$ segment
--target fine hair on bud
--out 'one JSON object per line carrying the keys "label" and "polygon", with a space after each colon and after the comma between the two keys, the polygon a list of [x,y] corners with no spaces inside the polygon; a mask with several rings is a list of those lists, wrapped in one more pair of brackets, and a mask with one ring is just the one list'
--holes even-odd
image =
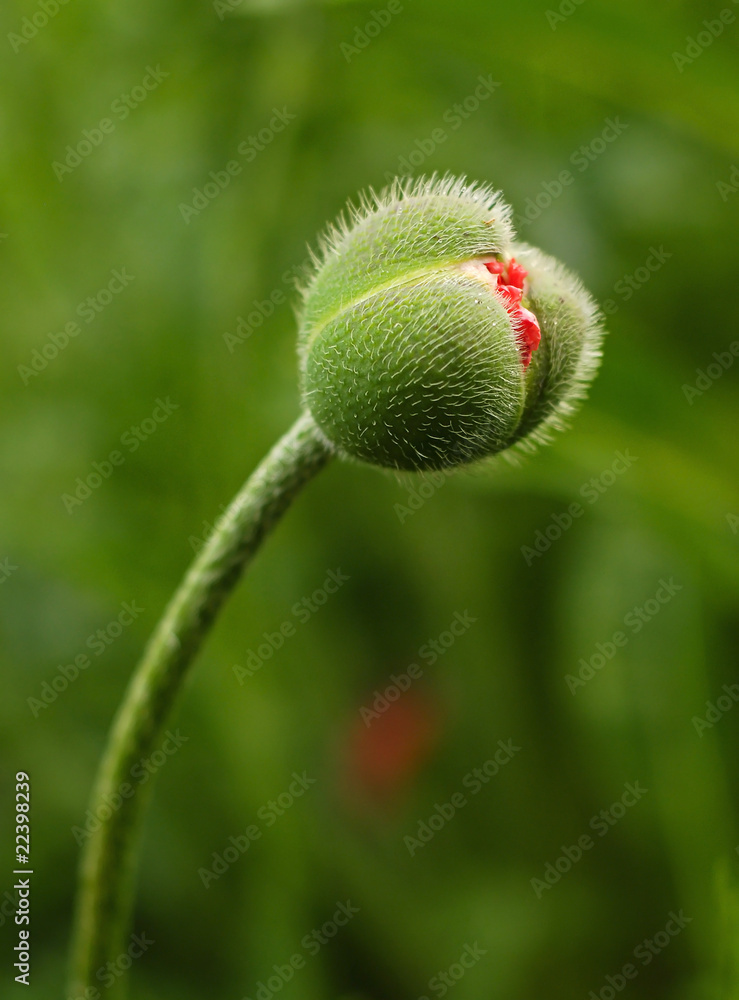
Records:
{"label": "fine hair on bud", "polygon": [[313,270],[302,291],[299,338],[303,401],[329,445],[342,455],[398,470],[440,469],[466,464],[513,448],[529,449],[563,426],[585,394],[598,366],[603,332],[598,308],[575,276],[543,252],[515,240],[510,209],[498,191],[460,178],[435,176],[396,182],[382,192],[362,195],[358,206],[351,205],[321,239]]}

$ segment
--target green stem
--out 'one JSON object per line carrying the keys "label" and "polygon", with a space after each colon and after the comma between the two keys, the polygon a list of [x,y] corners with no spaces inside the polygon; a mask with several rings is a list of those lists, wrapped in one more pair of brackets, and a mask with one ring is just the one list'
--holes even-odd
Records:
{"label": "green stem", "polygon": [[[106,748],[99,767],[90,806],[93,815],[107,803],[121,803],[85,844],[80,869],[78,894],[73,932],[70,997],[86,997],[86,988],[100,986],[95,973],[125,952],[124,940],[130,926],[137,851],[150,782],[143,786],[131,782],[131,768],[153,751],[188,668],[223,603],[270,529],[274,526],[302,487],[326,464],[331,455],[309,414],[303,414],[263,461],[232,502],[188,570],[151,637],[113,723]],[[127,784],[137,789],[131,797],[121,796],[121,788]]]}

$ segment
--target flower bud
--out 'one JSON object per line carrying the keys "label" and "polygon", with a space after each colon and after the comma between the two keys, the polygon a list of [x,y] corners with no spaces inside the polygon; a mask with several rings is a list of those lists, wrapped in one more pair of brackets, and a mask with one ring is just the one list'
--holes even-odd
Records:
{"label": "flower bud", "polygon": [[546,439],[548,430],[559,428],[583,395],[598,366],[602,333],[597,307],[577,279],[551,258],[533,248],[515,244],[508,205],[490,188],[447,177],[395,184],[381,195],[363,198],[359,208],[349,207],[349,222],[342,216],[324,238],[314,271],[303,293],[299,340],[304,403],[328,442],[340,453],[384,467],[411,470],[442,468],[473,461],[517,445],[524,448]]}

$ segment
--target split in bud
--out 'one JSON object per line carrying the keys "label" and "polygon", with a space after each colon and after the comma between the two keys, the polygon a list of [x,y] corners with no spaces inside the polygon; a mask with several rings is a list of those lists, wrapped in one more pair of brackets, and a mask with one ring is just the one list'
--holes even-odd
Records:
{"label": "split in bud", "polygon": [[492,274],[497,276],[497,290],[510,316],[517,338],[524,368],[530,364],[532,352],[538,348],[541,338],[541,333],[538,321],[535,315],[522,305],[524,290],[524,282],[529,272],[511,257],[509,261],[496,260],[484,263],[485,268]]}
{"label": "split in bud", "polygon": [[299,336],[304,402],[328,442],[342,454],[386,467],[415,470],[442,468],[467,463],[515,446],[529,447],[546,439],[549,431],[560,427],[582,397],[598,366],[602,333],[597,307],[577,279],[551,258],[526,245],[514,243],[509,208],[497,192],[458,179],[431,179],[397,184],[379,196],[366,197],[329,231],[304,294]]}

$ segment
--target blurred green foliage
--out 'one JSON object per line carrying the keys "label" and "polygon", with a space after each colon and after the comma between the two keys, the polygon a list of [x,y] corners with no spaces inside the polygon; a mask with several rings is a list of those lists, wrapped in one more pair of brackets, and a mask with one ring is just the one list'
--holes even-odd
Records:
{"label": "blurred green foliage", "polygon": [[[607,978],[634,961],[625,997],[739,998],[736,798],[739,772],[738,708],[698,734],[695,721],[737,676],[739,549],[738,359],[719,377],[698,378],[737,338],[739,91],[736,20],[718,29],[719,3],[647,5],[628,0],[556,5],[416,2],[385,18],[385,4],[242,3],[227,14],[207,2],[72,0],[44,22],[39,4],[11,0],[3,6],[0,232],[3,355],[0,460],[5,511],[0,556],[11,568],[0,588],[4,688],[1,707],[3,843],[11,844],[13,774],[22,767],[33,779],[32,997],[61,996],[80,825],[105,733],[140,649],[208,523],[298,411],[291,282],[316,231],[361,187],[382,185],[412,153],[420,172],[459,172],[500,186],[526,224],[521,235],[567,262],[611,311],[603,370],[572,431],[517,469],[503,463],[449,480],[410,516],[399,515],[413,481],[337,462],[310,487],[261,554],[204,648],[173,723],[189,739],[160,769],[143,855],[134,929],[155,941],[132,970],[132,997],[250,997],[347,898],[361,910],[279,993],[288,997],[386,1000],[443,995],[430,980],[476,942],[486,953],[453,987],[455,998],[610,996]],[[413,858],[404,842],[509,738],[522,749]],[[339,566],[350,580],[242,685],[233,672]],[[358,711],[414,661],[424,673],[394,709],[365,727]],[[254,821],[264,836],[206,890],[197,872]],[[594,844],[540,899],[531,883],[586,833]],[[478,620],[432,665],[418,651],[465,610]],[[619,799],[628,781],[649,790],[602,838],[590,819]],[[28,702],[85,651],[92,662],[50,705],[32,711]],[[303,771],[318,781],[271,825],[256,816]],[[681,909],[692,921],[646,965],[633,952]],[[566,681],[621,629],[629,641],[574,694]],[[98,657],[86,639],[115,619],[124,600],[145,609]],[[278,307],[230,352],[222,336],[277,291]],[[242,169],[186,223],[181,209],[232,160]],[[682,588],[636,632],[624,619],[654,596],[663,578]],[[77,506],[62,501],[116,449],[125,459]],[[522,555],[572,503],[585,510],[544,553]],[[150,417],[160,397],[178,406],[134,451],[121,438]],[[77,311],[123,268],[134,278],[88,321]],[[73,321],[80,330],[44,367],[42,351]],[[269,143],[259,137],[276,108],[295,116]],[[3,982],[10,984],[15,929],[5,917]],[[501,85],[470,111],[480,75]],[[618,450],[637,457],[623,475],[607,475]],[[597,142],[610,118],[629,126],[616,139]],[[54,170],[94,130],[75,167]],[[264,148],[251,158],[237,150],[252,134]],[[157,68],[166,74],[153,90],[134,90]],[[604,489],[592,503],[582,491],[594,476]],[[2,890],[13,886],[8,848]]]}

